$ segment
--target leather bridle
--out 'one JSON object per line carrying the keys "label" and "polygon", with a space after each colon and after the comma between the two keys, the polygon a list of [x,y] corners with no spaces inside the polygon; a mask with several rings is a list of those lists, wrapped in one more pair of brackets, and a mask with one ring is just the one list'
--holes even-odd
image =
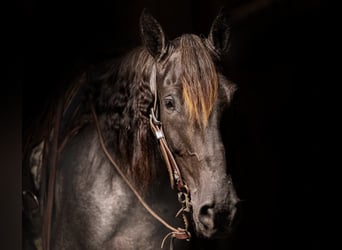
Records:
{"label": "leather bridle", "polygon": [[[162,124],[157,117],[157,98],[156,71],[156,65],[153,66],[150,84],[151,90],[154,94],[154,104],[150,111],[149,123],[152,131],[158,140],[159,146],[169,174],[171,188],[177,187],[178,193],[178,199],[182,206],[176,214],[177,218],[181,213],[184,224],[184,228],[176,227],[172,226],[164,220],[147,204],[122,171],[118,164],[113,159],[107,149],[103,138],[100,126],[94,106],[90,105],[91,110],[98,135],[101,147],[104,153],[117,172],[134,194],[143,207],[156,219],[167,228],[172,231],[166,235],[162,241],[161,246],[163,248],[165,242],[168,237],[171,237],[170,244],[170,249],[173,249],[173,238],[190,241],[191,235],[188,229],[189,225],[188,220],[185,213],[191,212],[190,192],[188,187],[184,181],[180,170],[164,135]],[[51,221],[52,217],[53,204],[55,185],[55,181],[57,169],[57,156],[60,151],[60,147],[58,140],[62,114],[66,110],[63,110],[63,102],[61,99],[57,106],[57,110],[53,129],[54,131],[51,147],[50,171],[48,178],[47,197],[44,208],[43,219],[43,249],[50,250]],[[62,148],[65,143],[63,142],[61,146]],[[80,90],[79,88],[76,94],[77,95]]]}
{"label": "leather bridle", "polygon": [[178,199],[182,206],[177,213],[176,217],[182,214],[184,224],[184,228],[177,227],[177,228],[170,225],[151,209],[121,170],[117,163],[112,158],[105,145],[100,127],[94,107],[91,104],[91,108],[99,138],[101,146],[106,156],[118,173],[128,186],[145,209],[156,219],[167,228],[171,231],[164,238],[161,245],[162,249],[167,238],[171,236],[170,245],[170,249],[173,249],[173,239],[190,240],[191,236],[190,232],[188,230],[189,224],[185,212],[189,213],[191,210],[190,193],[188,187],[183,180],[181,172],[173,155],[169,147],[163,131],[162,124],[157,118],[156,112],[157,108],[157,97],[156,74],[156,65],[153,66],[150,84],[151,90],[154,94],[154,104],[150,111],[149,121],[151,129],[158,141],[161,152],[169,173],[170,183],[172,189],[176,186],[178,193]]}
{"label": "leather bridle", "polygon": [[180,196],[185,196],[184,202],[186,202],[185,211],[190,212],[191,205],[190,202],[190,195],[188,186],[185,183],[182,177],[181,172],[177,164],[165,138],[161,122],[156,119],[155,114],[153,109],[151,109],[150,120],[150,124],[151,128],[159,143],[160,148],[169,173],[170,181],[171,188],[174,189],[175,184]]}
{"label": "leather bridle", "polygon": [[[174,185],[176,185],[178,191],[183,193],[183,195],[189,197],[189,190],[182,177],[181,172],[173,155],[169,147],[163,131],[162,124],[158,119],[157,112],[158,108],[157,103],[158,97],[157,93],[156,74],[156,65],[154,65],[152,70],[150,84],[151,89],[154,93],[154,101],[153,106],[150,110],[149,120],[151,128],[153,132],[159,143],[159,145],[169,173],[170,181],[171,188],[174,189]],[[190,212],[190,204],[187,204],[186,210],[187,208]]]}
{"label": "leather bridle", "polygon": [[[177,187],[179,191],[178,197],[183,207],[177,212],[176,216],[182,213],[183,218],[185,226],[184,228],[176,228],[172,226],[160,217],[144,200],[122,171],[118,164],[114,161],[107,149],[104,141],[98,120],[96,114],[95,110],[92,105],[91,108],[93,115],[101,146],[104,153],[117,172],[134,194],[143,207],[156,219],[167,228],[171,231],[163,240],[161,244],[162,248],[167,237],[175,238],[184,240],[188,240],[192,237],[188,229],[188,222],[184,212],[190,212],[190,202],[188,189],[184,182],[180,180],[181,176],[179,175],[180,178],[177,177],[178,182]],[[175,162],[171,153],[171,157],[167,154],[167,159],[164,158],[166,162]],[[165,143],[166,148],[162,149],[162,153],[166,149],[166,153],[167,151],[169,151],[168,147]],[[164,143],[160,143],[161,148],[164,148]],[[156,127],[158,132],[163,131]],[[170,247],[172,247],[172,239],[170,242]],[[165,142],[166,143],[164,136],[159,140],[160,142],[163,137]],[[169,169],[169,164],[171,163],[167,163]],[[177,178],[172,177],[173,180]],[[176,166],[172,164],[171,166]],[[165,157],[164,152],[163,156]],[[152,120],[153,118],[149,118]]]}

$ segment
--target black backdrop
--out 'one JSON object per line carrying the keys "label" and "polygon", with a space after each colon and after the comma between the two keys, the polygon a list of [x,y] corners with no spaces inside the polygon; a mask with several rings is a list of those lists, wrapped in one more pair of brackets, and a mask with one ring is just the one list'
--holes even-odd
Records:
{"label": "black backdrop", "polygon": [[86,2],[80,1],[39,1],[31,0],[18,4],[18,12],[22,20],[21,25],[19,67],[22,81],[22,123],[24,131],[43,109],[43,104],[55,96],[66,87],[69,78],[82,67],[124,53],[140,43],[138,29],[138,20],[142,9],[146,7],[161,24],[170,39],[174,38],[184,33],[208,34],[211,23],[221,6],[225,6],[232,16],[232,44],[231,51],[226,60],[225,69],[229,78],[238,84],[239,88],[232,107],[232,120],[226,128],[225,135],[229,145],[228,159],[239,196],[246,201],[244,208],[244,215],[233,243],[234,249],[321,249],[320,209],[319,204],[322,198],[317,181],[321,170],[321,151],[320,136],[317,132],[321,126],[320,117],[323,111],[318,100],[322,99],[319,61],[321,41],[320,1],[298,0],[213,0],[179,0],[167,1],[149,0],[99,1]]}

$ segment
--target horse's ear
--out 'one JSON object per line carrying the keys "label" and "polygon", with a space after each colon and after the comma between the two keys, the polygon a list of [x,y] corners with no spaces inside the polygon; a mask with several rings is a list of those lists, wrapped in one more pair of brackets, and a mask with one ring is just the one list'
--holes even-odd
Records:
{"label": "horse's ear", "polygon": [[142,41],[144,45],[148,50],[151,55],[156,59],[158,59],[162,57],[166,52],[166,39],[163,31],[162,28],[155,18],[150,15],[146,9],[144,9],[140,17],[140,29]]}
{"label": "horse's ear", "polygon": [[208,38],[211,44],[220,55],[223,55],[228,52],[230,45],[230,20],[229,16],[224,8],[222,8],[213,22],[210,30]]}

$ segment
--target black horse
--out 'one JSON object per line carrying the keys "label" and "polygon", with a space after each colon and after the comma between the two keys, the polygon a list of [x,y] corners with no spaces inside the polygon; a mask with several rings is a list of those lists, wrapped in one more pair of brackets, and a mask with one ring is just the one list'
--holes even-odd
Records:
{"label": "black horse", "polygon": [[[31,167],[38,187],[46,190],[42,197],[44,246],[50,249],[160,249],[162,243],[176,238],[185,240],[175,240],[176,249],[191,249],[196,238],[210,239],[225,238],[232,232],[238,199],[231,178],[227,173],[226,156],[220,133],[221,116],[228,107],[236,86],[224,77],[219,67],[222,56],[229,50],[230,35],[227,15],[222,12],[214,19],[208,38],[185,34],[171,41],[167,41],[160,24],[144,10],[139,21],[143,46],[135,49],[120,60],[113,60],[99,77],[81,77],[69,98],[54,110],[53,116],[61,116],[49,130],[45,137],[45,142],[39,144],[31,155]],[[42,162],[46,159],[48,170],[33,162]],[[50,176],[41,181],[40,176],[46,176]]]}

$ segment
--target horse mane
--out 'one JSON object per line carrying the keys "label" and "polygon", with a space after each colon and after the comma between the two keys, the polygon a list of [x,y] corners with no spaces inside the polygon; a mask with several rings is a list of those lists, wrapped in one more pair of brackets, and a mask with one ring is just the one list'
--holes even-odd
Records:
{"label": "horse mane", "polygon": [[149,77],[154,61],[146,49],[139,47],[129,53],[118,63],[109,66],[103,77],[99,95],[97,99],[97,108],[100,115],[102,114],[104,118],[102,127],[104,137],[109,148],[111,148],[116,155],[120,156],[121,164],[127,176],[134,183],[138,189],[144,190],[154,175],[154,169],[150,165],[155,161],[156,149],[149,125],[148,115],[149,108],[153,100],[153,96],[150,90]]}
{"label": "horse mane", "polygon": [[[155,174],[155,170],[151,163],[155,162],[157,154],[157,144],[151,131],[149,123],[149,112],[153,102],[153,95],[150,88],[150,77],[155,60],[144,47],[139,47],[129,53],[117,64],[110,65],[103,76],[100,91],[97,100],[97,109],[99,113],[104,115],[103,126],[103,132],[107,145],[113,150],[115,154],[120,155],[127,175],[139,189],[144,190]],[[207,123],[217,95],[218,83],[216,69],[210,51],[201,38],[195,35],[184,35],[170,43],[181,53],[181,62],[183,71],[179,77],[183,92],[183,98],[192,124],[196,123],[199,127],[204,128]]]}

